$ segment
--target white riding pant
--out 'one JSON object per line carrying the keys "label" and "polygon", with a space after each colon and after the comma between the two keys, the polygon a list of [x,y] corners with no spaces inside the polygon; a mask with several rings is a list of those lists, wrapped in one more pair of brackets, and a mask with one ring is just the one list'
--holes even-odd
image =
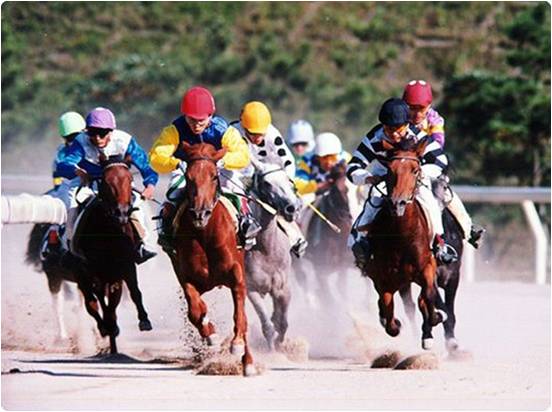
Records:
{"label": "white riding pant", "polygon": [[[416,198],[420,204],[427,218],[428,223],[431,242],[436,234],[443,235],[444,231],[440,207],[428,184],[423,184],[419,186]],[[353,225],[353,230],[372,223],[379,212],[384,201],[382,193],[385,194],[387,193],[385,182],[380,182],[372,191],[372,195],[365,203],[363,210]],[[367,234],[367,231],[354,230],[355,236],[352,233],[347,242],[350,248],[354,243]]]}
{"label": "white riding pant", "polygon": [[468,239],[470,236],[472,225],[472,220],[463,203],[459,197],[455,192],[451,190],[450,193],[445,200],[448,204],[447,206],[448,210],[452,213],[457,220],[461,227],[464,234],[464,238]]}

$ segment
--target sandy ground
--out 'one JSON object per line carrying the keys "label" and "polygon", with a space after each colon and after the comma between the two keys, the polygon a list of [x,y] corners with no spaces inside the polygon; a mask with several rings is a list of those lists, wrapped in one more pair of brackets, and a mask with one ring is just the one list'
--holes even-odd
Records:
{"label": "sandy ground", "polygon": [[[346,274],[347,285],[334,288],[337,303],[322,302],[316,298],[315,278],[310,277],[311,293],[306,295],[292,279],[292,302],[290,307],[288,339],[299,349],[287,354],[265,352],[258,319],[249,303],[250,340],[261,375],[250,378],[235,376],[199,376],[192,360],[205,349],[187,320],[182,293],[166,257],[162,255],[139,267],[139,281],[154,330],[149,332],[139,332],[134,307],[127,297],[118,308],[120,332],[118,340],[121,356],[113,358],[97,356],[109,343],[96,334],[92,320],[81,307],[80,298],[75,288],[64,309],[70,337],[64,341],[56,339],[57,327],[45,276],[23,263],[23,254],[30,225],[3,226],[1,233],[1,310],[2,353],[1,404],[6,409],[40,410],[202,409],[251,409],[544,409],[550,406],[550,287],[524,283],[461,283],[457,300],[457,333],[463,356],[452,360],[445,352],[441,326],[434,329],[435,342],[431,360],[436,368],[431,370],[371,369],[372,360],[387,351],[398,351],[401,358],[422,353],[420,345],[420,315],[415,331],[409,326],[399,302],[396,313],[405,326],[398,338],[387,337],[377,321],[376,298],[370,283],[353,270]],[[220,289],[208,293],[209,314],[224,337],[232,334],[230,291]],[[333,285],[344,285],[333,276]]]}

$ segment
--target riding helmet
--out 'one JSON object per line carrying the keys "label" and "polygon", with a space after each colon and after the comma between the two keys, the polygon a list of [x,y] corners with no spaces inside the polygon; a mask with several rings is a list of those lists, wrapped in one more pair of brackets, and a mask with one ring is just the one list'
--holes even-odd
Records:
{"label": "riding helmet", "polygon": [[384,125],[394,127],[400,126],[408,123],[409,119],[409,108],[407,104],[401,99],[397,98],[391,98],[384,102],[380,110],[378,118],[380,122]]}
{"label": "riding helmet", "polygon": [[207,89],[199,86],[195,86],[187,90],[182,99],[181,106],[181,113],[195,119],[202,120],[214,114],[216,108],[214,98],[210,91]]}

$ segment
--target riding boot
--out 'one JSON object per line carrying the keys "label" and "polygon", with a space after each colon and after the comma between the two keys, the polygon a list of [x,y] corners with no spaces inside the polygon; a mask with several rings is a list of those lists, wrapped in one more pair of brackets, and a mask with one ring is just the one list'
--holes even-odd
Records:
{"label": "riding boot", "polygon": [[151,251],[147,250],[143,242],[141,241],[140,241],[137,246],[135,252],[135,263],[139,264],[143,263],[151,258],[155,257],[158,253]]}
{"label": "riding boot", "polygon": [[480,245],[482,240],[482,236],[485,234],[486,230],[482,227],[472,225],[470,232],[470,238],[468,239],[468,243],[470,243],[473,247],[477,249]]}
{"label": "riding boot", "polygon": [[308,246],[308,242],[304,239],[303,238],[299,238],[296,243],[292,246],[291,251],[297,258],[301,258],[305,253]]}
{"label": "riding boot", "polygon": [[363,271],[367,266],[367,264],[372,254],[372,250],[371,245],[369,241],[366,237],[361,237],[352,245],[352,251],[355,258],[355,265]]}
{"label": "riding boot", "polygon": [[261,227],[254,217],[250,215],[239,215],[239,228],[238,235],[240,242],[243,246],[245,250],[251,249],[256,243],[256,235],[261,231]]}
{"label": "riding boot", "polygon": [[458,255],[456,250],[451,246],[445,243],[444,239],[440,235],[436,234],[434,239],[433,252],[436,258],[441,262],[445,264],[456,262],[458,259]]}
{"label": "riding boot", "polygon": [[171,203],[165,202],[159,216],[161,222],[158,233],[158,243],[161,247],[166,253],[174,253],[174,237],[172,233],[173,229],[172,227],[172,223],[176,211],[176,207]]}
{"label": "riding boot", "polygon": [[41,260],[44,261],[47,259],[55,257],[59,258],[62,252],[62,246],[59,232],[58,231],[57,225],[52,225],[48,230],[45,235],[42,242],[41,253]]}

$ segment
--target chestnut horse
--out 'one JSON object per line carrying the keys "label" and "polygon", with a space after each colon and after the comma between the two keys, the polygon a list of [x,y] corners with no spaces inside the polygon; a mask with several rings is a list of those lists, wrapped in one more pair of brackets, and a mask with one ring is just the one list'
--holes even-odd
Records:
{"label": "chestnut horse", "polygon": [[373,248],[373,258],[366,267],[364,273],[372,279],[379,298],[378,302],[380,322],[390,336],[398,336],[402,324],[394,316],[393,294],[414,282],[422,288],[418,300],[418,306],[423,316],[422,333],[422,347],[429,350],[433,344],[432,327],[443,321],[443,317],[435,308],[437,296],[436,283],[436,272],[437,264],[430,247],[430,239],[427,221],[421,206],[415,198],[418,188],[421,183],[421,159],[427,143],[423,142],[410,149],[395,149],[386,161],[388,170],[385,180],[387,191],[382,209],[370,227],[369,231]]}
{"label": "chestnut horse", "polygon": [[245,310],[246,284],[243,249],[238,249],[236,227],[227,209],[218,199],[220,195],[219,178],[216,163],[226,154],[226,149],[217,150],[213,145],[200,143],[193,146],[184,141],[182,145],[186,156],[187,169],[185,174],[186,182],[183,203],[179,206],[175,219],[175,240],[176,258],[172,261],[177,277],[183,289],[187,303],[189,319],[209,345],[214,345],[218,340],[214,325],[207,316],[207,304],[202,300],[201,295],[217,286],[224,285],[231,290],[234,306],[234,336],[231,342],[231,352],[235,355],[242,355],[243,375],[254,374],[253,360],[248,348],[247,337],[247,322]]}
{"label": "chestnut horse", "polygon": [[[75,273],[78,286],[83,293],[86,311],[96,320],[99,331],[102,336],[109,335],[111,353],[117,353],[116,336],[120,333],[117,325],[116,308],[120,302],[123,280],[127,285],[132,299],[137,306],[140,330],[151,330],[152,327],[142,302],[142,296],[138,287],[136,267],[134,260],[135,241],[136,233],[130,220],[130,216],[133,211],[132,204],[132,175],[127,164],[119,156],[108,159],[102,159],[103,174],[99,184],[98,195],[91,200],[83,215],[73,238],[74,250],[78,250],[84,259],[68,253],[62,259],[62,265],[71,268]],[[101,306],[103,317],[99,312]]]}

